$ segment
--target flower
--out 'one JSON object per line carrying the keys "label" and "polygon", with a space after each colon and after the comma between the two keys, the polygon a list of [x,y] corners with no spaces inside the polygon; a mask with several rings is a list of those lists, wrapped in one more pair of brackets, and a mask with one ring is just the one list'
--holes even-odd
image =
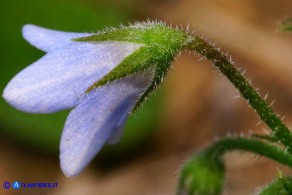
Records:
{"label": "flower", "polygon": [[149,84],[152,77],[151,71],[145,71],[128,76],[102,86],[93,90],[88,93],[84,93],[92,84],[100,79],[114,68],[124,59],[139,48],[140,44],[121,42],[75,42],[70,39],[87,36],[89,34],[60,32],[46,29],[31,25],[25,25],[23,28],[23,36],[28,42],[47,53],[46,55],[16,75],[9,83],[3,92],[3,96],[7,102],[17,109],[23,111],[33,113],[51,113],[70,108],[75,107],[70,113],[67,119],[62,135],[60,147],[60,155],[61,167],[66,176],[72,176],[78,174],[93,158],[99,151],[106,142],[113,144],[119,140],[124,122]]}
{"label": "flower", "polygon": [[169,68],[175,56],[186,44],[189,40],[188,35],[178,29],[173,29],[160,22],[148,22],[144,23],[137,23],[128,27],[122,27],[118,29],[108,29],[104,31],[90,34],[82,33],[72,33],[49,30],[32,25],[24,25],[23,30],[23,37],[34,46],[46,52],[46,55],[17,74],[8,84],[4,90],[3,96],[7,102],[17,109],[25,112],[36,113],[51,113],[66,109],[73,108],[66,121],[61,138],[60,149],[60,157],[61,167],[65,175],[69,177],[79,174],[101,149],[105,143],[114,144],[120,139],[125,121],[129,115],[159,84]]}

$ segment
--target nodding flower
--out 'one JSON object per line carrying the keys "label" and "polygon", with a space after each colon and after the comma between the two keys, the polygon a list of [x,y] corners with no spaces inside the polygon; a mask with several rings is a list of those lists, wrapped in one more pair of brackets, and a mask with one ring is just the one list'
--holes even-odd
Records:
{"label": "nodding flower", "polygon": [[[61,138],[60,149],[60,158],[61,168],[66,176],[70,177],[79,174],[90,162],[101,149],[105,143],[113,144],[119,141],[126,120],[129,115],[158,85],[167,71],[176,54],[182,49],[186,36],[181,30],[169,28],[164,23],[146,22],[116,29],[110,29],[96,33],[73,33],[50,30],[33,25],[25,25],[22,32],[25,39],[32,45],[47,53],[43,57],[20,72],[9,82],[3,93],[4,99],[11,105],[21,111],[33,113],[53,113],[61,110],[73,108],[66,121]],[[179,37],[174,39],[171,37]]]}

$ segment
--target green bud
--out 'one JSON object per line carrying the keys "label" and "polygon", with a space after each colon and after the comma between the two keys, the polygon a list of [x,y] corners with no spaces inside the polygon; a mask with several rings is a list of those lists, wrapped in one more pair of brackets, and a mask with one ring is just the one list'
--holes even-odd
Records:
{"label": "green bud", "polygon": [[216,195],[221,193],[223,188],[224,174],[224,169],[225,171],[224,165],[222,159],[212,157],[212,156],[207,153],[200,153],[194,157],[189,160],[183,167],[180,178],[178,189],[178,195]]}

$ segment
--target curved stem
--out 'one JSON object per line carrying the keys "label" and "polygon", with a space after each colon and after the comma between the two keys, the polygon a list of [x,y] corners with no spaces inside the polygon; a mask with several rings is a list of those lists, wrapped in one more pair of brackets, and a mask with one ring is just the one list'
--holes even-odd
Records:
{"label": "curved stem", "polygon": [[239,138],[225,138],[216,142],[206,149],[204,152],[213,158],[220,158],[225,152],[229,151],[238,150],[242,150],[258,154],[267,157],[292,168],[292,155],[284,150],[276,146],[260,141],[255,139]]}
{"label": "curved stem", "polygon": [[192,38],[187,45],[187,49],[198,52],[204,56],[212,62],[233,84],[240,92],[243,97],[247,99],[248,103],[254,108],[259,115],[262,120],[270,127],[273,133],[273,136],[277,137],[282,144],[286,146],[288,151],[292,154],[292,134],[286,126],[277,115],[273,111],[269,105],[264,101],[258,93],[232,64],[231,62],[226,59],[226,57],[222,54],[215,48],[207,42],[202,39],[198,37],[192,37]]}

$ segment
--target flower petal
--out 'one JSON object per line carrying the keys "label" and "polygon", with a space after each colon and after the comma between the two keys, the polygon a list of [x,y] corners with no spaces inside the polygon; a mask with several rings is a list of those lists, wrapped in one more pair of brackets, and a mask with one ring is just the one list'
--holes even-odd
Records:
{"label": "flower petal", "polygon": [[117,143],[118,143],[118,142],[121,138],[122,137],[125,123],[125,121],[122,121],[124,122],[120,125],[118,126],[120,127],[115,128],[107,140],[107,144],[113,145]]}
{"label": "flower petal", "polygon": [[26,112],[39,113],[49,113],[73,107],[84,97],[86,89],[101,78],[119,64],[127,56],[140,47],[140,45],[131,43],[119,42],[100,42],[96,43],[84,42],[79,42],[72,45],[58,49],[48,53],[42,58],[17,74],[8,84],[4,91],[3,96],[11,105],[18,109]]}
{"label": "flower petal", "polygon": [[140,73],[115,81],[96,89],[97,90],[91,92],[88,97],[75,108],[71,112],[68,117],[62,135],[60,147],[60,155],[61,167],[66,176],[70,177],[78,174],[94,157],[117,129],[120,129],[124,123],[129,113],[133,108],[141,95],[146,89],[152,77],[151,71],[146,71],[148,72]]}
{"label": "flower petal", "polygon": [[23,36],[29,43],[37,48],[46,52],[62,47],[66,45],[74,44],[71,39],[76,38],[87,36],[91,35],[87,33],[76,33],[57,31],[48,29],[36,26],[37,25],[28,24],[23,26],[22,31]]}

